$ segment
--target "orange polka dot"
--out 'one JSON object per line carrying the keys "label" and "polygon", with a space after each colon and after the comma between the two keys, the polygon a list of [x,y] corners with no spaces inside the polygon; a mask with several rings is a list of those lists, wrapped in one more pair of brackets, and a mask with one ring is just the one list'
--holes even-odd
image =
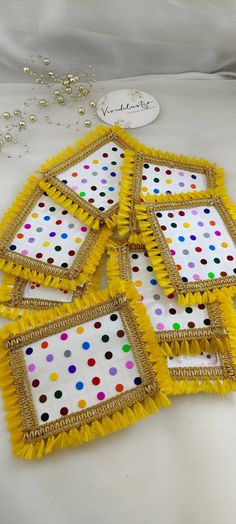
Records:
{"label": "orange polka dot", "polygon": [[143,281],[137,280],[135,283],[136,286],[138,287],[142,286],[143,283],[141,282]]}
{"label": "orange polka dot", "polygon": [[72,177],[77,177],[78,175],[78,173],[77,172],[73,172],[72,175]]}
{"label": "orange polka dot", "polygon": [[166,242],[168,243],[172,243],[172,239],[170,238],[166,238]]}
{"label": "orange polka dot", "polygon": [[18,233],[20,234],[17,234],[17,238],[21,239],[25,237],[24,236],[22,233]]}
{"label": "orange polka dot", "polygon": [[228,247],[228,243],[224,242],[222,242],[221,245],[223,248],[227,248]]}
{"label": "orange polka dot", "polygon": [[124,388],[125,387],[121,384],[117,384],[115,389],[116,389],[117,392],[122,392]]}
{"label": "orange polka dot", "polygon": [[178,264],[177,263],[176,268],[177,270],[181,270],[182,268],[182,266]]}
{"label": "orange polka dot", "polygon": [[196,189],[196,185],[195,184],[191,184],[191,188],[194,189]]}
{"label": "orange polka dot", "polygon": [[79,243],[83,240],[79,237],[77,237],[76,239],[75,237],[75,242],[78,243]]}
{"label": "orange polka dot", "polygon": [[149,191],[148,190],[148,189],[145,185],[143,188],[142,186],[142,191],[145,192]]}
{"label": "orange polka dot", "polygon": [[82,408],[86,407],[87,403],[86,400],[82,399],[78,401],[78,407]]}
{"label": "orange polka dot", "polygon": [[34,218],[36,218],[40,215],[37,213],[32,213],[32,215],[30,215]]}
{"label": "orange polka dot", "polygon": [[210,225],[215,226],[216,224],[216,222],[212,220],[209,222]]}
{"label": "orange polka dot", "polygon": [[80,327],[77,327],[76,331],[78,334],[82,334],[84,332],[84,328],[82,326],[78,326]]}
{"label": "orange polka dot", "polygon": [[100,162],[96,159],[95,159],[91,161],[93,162],[91,163],[97,164]]}
{"label": "orange polka dot", "polygon": [[48,346],[48,342],[45,341],[41,343],[41,347],[44,349],[46,349]]}

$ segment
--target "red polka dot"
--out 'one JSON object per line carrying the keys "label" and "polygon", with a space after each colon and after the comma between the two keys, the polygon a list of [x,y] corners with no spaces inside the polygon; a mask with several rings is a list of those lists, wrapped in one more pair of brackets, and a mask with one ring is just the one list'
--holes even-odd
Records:
{"label": "red polka dot", "polygon": [[170,293],[167,297],[167,298],[172,299],[174,298],[174,294],[172,293]]}
{"label": "red polka dot", "polygon": [[40,385],[40,381],[38,379],[34,379],[32,382],[32,386],[34,387],[38,387]]}
{"label": "red polka dot", "polygon": [[48,346],[48,342],[45,341],[41,343],[41,347],[44,349],[46,349]]}
{"label": "red polka dot", "polygon": [[41,253],[37,253],[36,256],[36,258],[41,259],[43,256],[43,254]]}
{"label": "red polka dot", "polygon": [[75,255],[75,251],[73,250],[71,250],[68,252],[69,256],[74,256]]}
{"label": "red polka dot", "polygon": [[182,268],[182,266],[178,264],[177,263],[176,268],[177,270],[181,270]]}
{"label": "red polka dot", "polygon": [[101,326],[101,322],[98,321],[94,323],[94,327],[97,329],[99,329]]}
{"label": "red polka dot", "polygon": [[103,153],[102,157],[103,156],[105,158],[109,157],[108,156],[108,154],[107,153]]}
{"label": "red polka dot", "polygon": [[72,177],[77,177],[78,175],[78,173],[77,172],[73,172],[72,175]]}
{"label": "red polka dot", "polygon": [[108,204],[112,204],[113,202],[113,200],[112,199],[108,199],[107,202]]}
{"label": "red polka dot", "polygon": [[125,387],[121,384],[117,384],[116,387],[116,391],[118,392],[122,392],[124,388]]}
{"label": "red polka dot", "polygon": [[60,413],[63,417],[64,416],[68,414],[68,408],[64,407],[62,407],[60,411]]}
{"label": "red polka dot", "polygon": [[202,248],[198,247],[196,247],[195,250],[197,252],[201,252],[202,250]]}
{"label": "red polka dot", "polygon": [[191,188],[194,189],[196,189],[196,185],[195,184],[191,184]]}
{"label": "red polka dot", "polygon": [[95,359],[93,358],[89,358],[87,362],[87,364],[91,367],[95,365],[96,363]]}
{"label": "red polka dot", "polygon": [[136,266],[135,265],[132,269],[133,272],[138,272],[139,270],[140,269]]}
{"label": "red polka dot", "polygon": [[171,170],[167,169],[166,172],[166,174],[170,175],[171,174]]}
{"label": "red polka dot", "polygon": [[93,198],[89,198],[88,201],[89,203],[93,203],[94,201],[94,199]]}
{"label": "red polka dot", "polygon": [[57,220],[56,223],[58,225],[62,224],[62,220]]}
{"label": "red polka dot", "polygon": [[93,377],[92,381],[93,385],[99,385],[100,383],[100,378],[98,377]]}
{"label": "red polka dot", "polygon": [[185,216],[185,212],[183,211],[179,211],[179,215],[181,216]]}

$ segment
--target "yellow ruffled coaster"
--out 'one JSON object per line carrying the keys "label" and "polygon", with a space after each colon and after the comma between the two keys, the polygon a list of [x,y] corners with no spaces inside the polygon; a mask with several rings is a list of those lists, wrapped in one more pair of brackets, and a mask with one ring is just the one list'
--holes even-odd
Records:
{"label": "yellow ruffled coaster", "polygon": [[127,150],[122,168],[122,178],[120,196],[120,203],[117,223],[119,232],[121,236],[130,233],[130,241],[137,241],[136,235],[140,232],[135,210],[135,206],[148,199],[152,201],[164,201],[170,197],[174,198],[181,194],[185,199],[209,197],[213,193],[225,192],[224,185],[224,173],[223,169],[204,159],[189,158],[183,155],[178,155],[149,148],[141,145],[138,150]]}
{"label": "yellow ruffled coaster", "polygon": [[55,201],[61,204],[76,217],[92,228],[97,230],[102,223],[113,229],[116,225],[118,209],[121,178],[121,168],[124,157],[124,152],[128,147],[137,150],[142,146],[123,129],[116,125],[111,128],[100,125],[76,143],[75,147],[70,147],[45,162],[39,171],[43,176],[40,185]]}
{"label": "yellow ruffled coaster", "polygon": [[118,240],[109,242],[107,267],[109,280],[114,281],[118,278],[132,280],[140,295],[156,335],[157,341],[167,356],[167,364],[171,382],[170,393],[173,395],[203,392],[224,394],[236,390],[236,320],[235,313],[231,299],[227,298],[222,302],[195,305],[184,307],[179,304],[173,293],[166,296],[155,278],[152,265],[141,239],[138,243],[132,244],[126,241]]}
{"label": "yellow ruffled coaster", "polygon": [[150,258],[159,283],[163,287],[167,295],[173,292],[177,292],[180,303],[184,305],[200,304],[206,302],[213,302],[222,296],[225,297],[234,295],[236,291],[236,254],[235,250],[236,234],[235,219],[236,215],[235,208],[226,196],[219,196],[213,195],[207,198],[188,199],[182,198],[180,194],[177,200],[170,199],[163,202],[148,202],[144,205],[136,206],[142,238]]}
{"label": "yellow ruffled coaster", "polygon": [[[139,243],[132,243],[122,240],[110,240],[108,246],[108,255],[107,270],[110,283],[117,278],[132,281],[138,291],[149,316],[158,341],[165,353],[170,356],[178,355],[199,354],[205,351],[212,352],[223,351],[224,343],[224,338],[227,334],[227,328],[224,323],[220,303],[216,301],[212,303],[193,305],[185,307],[179,304],[176,296],[173,292],[166,296],[163,288],[159,285],[154,272],[152,264],[145,247],[140,237]],[[229,298],[225,304],[229,304]]]}
{"label": "yellow ruffled coaster", "polygon": [[0,269],[7,273],[36,283],[61,289],[70,289],[75,291],[77,287],[90,280],[96,269],[105,250],[106,241],[112,233],[105,225],[98,231],[93,230],[71,214],[63,205],[54,202],[48,194],[43,191],[39,184],[39,180],[35,177],[30,177],[28,182],[11,207],[5,214],[0,225]]}
{"label": "yellow ruffled coaster", "polygon": [[165,359],[161,350],[156,344],[156,339],[144,307],[139,301],[137,292],[131,283],[117,281],[106,290],[87,294],[71,303],[46,311],[31,313],[28,317],[6,326],[0,332],[1,347],[0,352],[0,376],[8,422],[14,452],[19,456],[27,459],[40,458],[58,448],[75,446],[125,427],[169,404],[166,394],[171,387]]}

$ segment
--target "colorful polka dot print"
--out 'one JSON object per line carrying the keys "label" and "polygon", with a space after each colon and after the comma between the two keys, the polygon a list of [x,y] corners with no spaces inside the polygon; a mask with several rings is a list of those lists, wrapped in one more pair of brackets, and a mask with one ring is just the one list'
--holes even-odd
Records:
{"label": "colorful polka dot print", "polygon": [[220,367],[221,363],[219,357],[217,353],[213,353],[209,354],[209,353],[204,352],[200,355],[181,355],[172,357],[168,357],[167,361],[169,369],[178,368],[191,368],[211,367],[213,366]]}
{"label": "colorful polka dot print", "polygon": [[98,404],[124,392],[132,389],[141,384],[142,380],[137,369],[130,344],[124,330],[121,318],[117,311],[85,323],[32,343],[22,349],[26,365],[34,404],[40,424],[52,421],[64,416]]}
{"label": "colorful polka dot print", "polygon": [[235,276],[236,272],[235,247],[234,243],[218,211],[213,205],[188,208],[157,211],[156,216],[169,248],[171,256],[175,262],[176,268],[181,276],[183,282],[196,282],[200,280],[212,280],[216,278],[231,276]]}
{"label": "colorful polka dot print", "polygon": [[124,154],[124,150],[113,141],[111,141],[101,147],[81,161],[56,176],[62,182],[80,197],[100,211],[105,212],[111,209],[114,204],[118,203],[119,199],[120,179],[121,179],[120,168],[123,162]]}
{"label": "colorful polka dot print", "polygon": [[50,301],[67,302],[71,302],[73,296],[73,292],[69,290],[52,288],[44,286],[38,283],[30,282],[26,282],[23,292],[23,298],[28,299],[45,300]]}
{"label": "colorful polka dot print", "polygon": [[144,195],[148,193],[154,195],[167,195],[191,192],[195,192],[207,189],[207,180],[205,174],[184,169],[171,168],[166,165],[162,165],[148,162],[143,162],[141,189]]}
{"label": "colorful polka dot print", "polygon": [[18,253],[28,258],[32,258],[45,264],[58,266],[65,269],[71,267],[79,250],[83,244],[90,229],[77,219],[70,213],[59,205],[54,203],[48,196],[42,195],[37,202],[16,234],[9,246],[11,252]]}
{"label": "colorful polka dot print", "polygon": [[156,332],[161,332],[165,330],[175,330],[177,336],[180,331],[184,329],[189,329],[190,331],[194,328],[207,328],[211,324],[207,307],[203,304],[193,305],[186,307],[181,306],[178,302],[176,296],[172,293],[166,296],[163,290],[158,284],[154,274],[150,259],[145,251],[132,251],[129,256],[132,280],[137,288],[140,295],[150,317],[153,327]]}

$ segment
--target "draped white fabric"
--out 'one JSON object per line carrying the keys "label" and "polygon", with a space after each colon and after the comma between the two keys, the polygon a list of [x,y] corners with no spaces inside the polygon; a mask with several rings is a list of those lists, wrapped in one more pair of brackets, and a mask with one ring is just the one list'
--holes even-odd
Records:
{"label": "draped white fabric", "polygon": [[174,73],[193,71],[209,72],[222,71],[236,71],[236,59],[235,55],[236,39],[235,23],[236,19],[236,0],[146,0],[142,2],[135,0],[47,0],[34,1],[30,0],[0,0],[0,82],[21,81],[20,65],[31,54],[42,54],[53,56],[57,64],[67,64],[68,68],[74,68],[78,65],[95,65],[98,79],[105,79],[147,74]]}

